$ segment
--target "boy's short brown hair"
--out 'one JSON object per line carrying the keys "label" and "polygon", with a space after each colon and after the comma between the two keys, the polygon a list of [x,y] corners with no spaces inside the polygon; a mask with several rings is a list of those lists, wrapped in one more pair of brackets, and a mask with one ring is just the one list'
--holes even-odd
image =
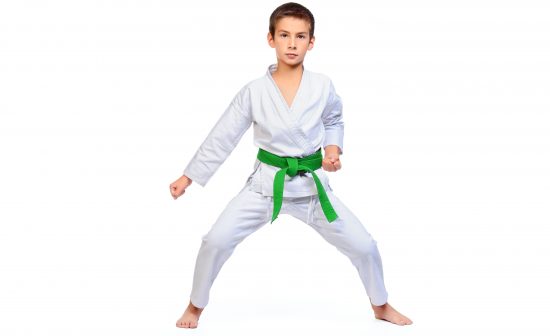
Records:
{"label": "boy's short brown hair", "polygon": [[269,31],[274,39],[275,37],[275,27],[278,20],[284,17],[293,17],[305,20],[305,21],[309,22],[310,27],[309,34],[310,40],[314,35],[314,29],[315,23],[313,15],[307,8],[300,4],[292,2],[288,2],[276,8],[273,12],[270,17],[269,26]]}

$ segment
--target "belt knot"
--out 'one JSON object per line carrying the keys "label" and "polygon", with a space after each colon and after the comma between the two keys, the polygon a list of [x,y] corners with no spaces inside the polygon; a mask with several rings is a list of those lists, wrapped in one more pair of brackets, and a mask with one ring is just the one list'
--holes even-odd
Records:
{"label": "belt knot", "polygon": [[298,171],[298,159],[294,157],[286,157],[287,162],[288,166],[287,175],[288,175],[291,177],[297,176],[296,175]]}

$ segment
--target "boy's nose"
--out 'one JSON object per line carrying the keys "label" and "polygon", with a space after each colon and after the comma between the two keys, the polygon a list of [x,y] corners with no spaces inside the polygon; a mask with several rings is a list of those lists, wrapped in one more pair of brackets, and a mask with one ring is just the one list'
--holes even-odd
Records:
{"label": "boy's nose", "polygon": [[295,45],[295,41],[294,39],[290,39],[289,43],[289,47],[290,49],[294,49],[296,47]]}

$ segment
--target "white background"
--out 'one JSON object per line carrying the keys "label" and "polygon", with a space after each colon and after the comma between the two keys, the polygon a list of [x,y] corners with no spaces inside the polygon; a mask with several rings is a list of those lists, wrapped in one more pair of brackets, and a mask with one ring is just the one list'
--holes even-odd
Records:
{"label": "white background", "polygon": [[304,60],[307,69],[329,75],[343,100],[346,129],[342,170],[329,174],[334,191],[361,220],[379,244],[391,304],[414,320],[413,326],[401,327],[375,320],[358,275],[349,260],[303,223],[285,215],[246,239],[226,263],[212,289],[211,300],[195,331],[175,328],[175,323],[188,303],[194,264],[201,238],[250,174],[256,152],[250,130],[204,189],[195,183],[175,202],[169,194],[169,184],[182,175],[183,169],[237,91],[247,82],[263,75],[276,56],[266,41],[269,14],[283,2],[275,1],[2,1],[0,11],[0,335],[183,335],[273,335],[306,333],[320,335],[461,335],[488,332],[547,334],[550,233],[550,5],[545,1],[302,1],[316,17],[316,45]]}

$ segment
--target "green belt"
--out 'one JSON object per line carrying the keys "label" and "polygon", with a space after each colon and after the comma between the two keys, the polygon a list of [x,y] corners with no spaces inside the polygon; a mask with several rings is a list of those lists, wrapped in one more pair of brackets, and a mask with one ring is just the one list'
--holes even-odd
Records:
{"label": "green belt", "polygon": [[274,206],[271,223],[276,219],[281,209],[282,205],[285,175],[292,177],[299,173],[310,172],[314,179],[317,188],[319,200],[323,211],[328,221],[332,222],[338,217],[328,198],[325,190],[318,177],[314,171],[322,166],[322,154],[320,149],[315,153],[306,157],[301,158],[289,157],[281,157],[264,150],[260,148],[257,157],[263,163],[281,168],[275,175],[273,185],[273,194]]}

